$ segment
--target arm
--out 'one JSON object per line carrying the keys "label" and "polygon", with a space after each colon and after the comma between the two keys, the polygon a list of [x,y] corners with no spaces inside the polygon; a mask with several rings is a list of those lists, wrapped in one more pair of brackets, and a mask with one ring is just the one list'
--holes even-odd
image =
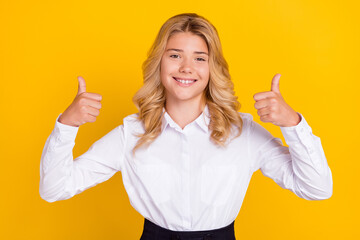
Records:
{"label": "arm", "polygon": [[280,186],[285,189],[289,189],[299,197],[309,200],[318,200],[327,199],[331,197],[333,189],[332,174],[327,162],[321,143],[320,138],[314,135],[311,128],[302,115],[298,113],[301,118],[300,122],[296,126],[286,127],[280,127],[286,142],[290,147],[283,146],[281,139],[275,138],[264,128],[256,122],[251,121],[251,130],[250,134],[251,144],[251,152],[256,166],[255,170],[260,169],[264,176],[271,178]]}
{"label": "arm", "polygon": [[56,120],[55,126],[52,132],[46,142],[42,154],[40,164],[40,181],[39,192],[42,199],[51,202],[68,199],[81,192],[87,189],[107,180],[113,176],[116,172],[121,170],[121,163],[123,159],[124,137],[123,124],[115,128],[93,144],[88,151],[75,159],[73,159],[72,151],[75,144],[75,140],[79,127],[76,127],[63,124],[58,121],[60,114]]}

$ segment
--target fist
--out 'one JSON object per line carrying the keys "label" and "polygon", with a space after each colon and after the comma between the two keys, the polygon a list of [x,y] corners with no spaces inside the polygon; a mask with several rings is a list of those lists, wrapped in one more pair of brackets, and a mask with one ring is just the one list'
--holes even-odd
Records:
{"label": "fist", "polygon": [[285,101],[280,93],[279,86],[279,80],[281,76],[280,74],[276,74],[272,80],[271,91],[256,93],[253,97],[256,102],[253,106],[258,110],[257,113],[259,115],[262,122],[269,122],[281,127],[285,127],[294,126],[298,124],[301,120],[300,115],[289,106]]}
{"label": "fist", "polygon": [[75,98],[69,107],[63,112],[58,120],[61,123],[72,126],[77,127],[86,123],[87,122],[95,122],[97,117],[100,113],[102,96],[99,94],[86,92],[86,86],[85,81],[80,75],[78,78],[78,90],[77,94]]}

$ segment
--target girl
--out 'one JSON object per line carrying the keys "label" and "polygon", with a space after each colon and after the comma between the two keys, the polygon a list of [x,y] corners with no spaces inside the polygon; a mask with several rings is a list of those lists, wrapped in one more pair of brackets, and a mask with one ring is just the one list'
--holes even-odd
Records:
{"label": "girl", "polygon": [[40,195],[45,201],[52,202],[67,199],[110,178],[118,171],[122,172],[123,182],[132,206],[144,217],[144,227],[141,240],[160,239],[215,239],[230,240],[235,239],[234,222],[240,210],[252,174],[259,169],[266,176],[271,178],[280,186],[307,200],[328,199],[332,194],[332,175],[323,151],[320,139],[313,134],[303,115],[293,110],[283,99],[279,90],[279,73],[273,77],[271,91],[254,94],[255,106],[262,121],[272,123],[280,127],[289,148],[284,146],[279,138],[274,138],[265,128],[253,121],[251,114],[239,112],[240,104],[235,97],[227,63],[224,59],[217,31],[213,25],[203,17],[193,13],[177,15],[167,20],[161,28],[143,66],[144,85],[132,98],[140,113],[125,116],[123,123],[94,143],[89,150],[74,160],[72,151],[79,126],[87,122],[94,122],[99,114],[101,95],[86,92],[85,82],[80,76],[78,94],[71,105],[56,119],[55,127],[45,144],[40,165]]}

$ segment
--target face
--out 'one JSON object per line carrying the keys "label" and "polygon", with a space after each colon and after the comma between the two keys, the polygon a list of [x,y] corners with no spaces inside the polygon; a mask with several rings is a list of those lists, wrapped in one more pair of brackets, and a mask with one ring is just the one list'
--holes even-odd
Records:
{"label": "face", "polygon": [[205,41],[201,37],[189,32],[183,33],[177,33],[169,38],[166,48],[161,60],[161,82],[165,88],[166,100],[167,103],[171,102],[177,104],[187,101],[197,104],[201,101],[203,92],[209,81],[209,63],[208,49]]}

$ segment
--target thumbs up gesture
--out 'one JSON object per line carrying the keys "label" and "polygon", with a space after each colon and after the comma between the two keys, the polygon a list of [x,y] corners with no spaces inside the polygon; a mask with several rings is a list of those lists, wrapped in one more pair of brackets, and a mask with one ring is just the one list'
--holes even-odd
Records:
{"label": "thumbs up gesture", "polygon": [[84,79],[80,75],[78,78],[78,90],[77,94],[75,98],[71,104],[61,115],[58,120],[61,123],[72,126],[77,127],[86,123],[87,122],[95,122],[101,108],[101,104],[100,102],[103,97],[99,94],[86,92],[86,84]]}
{"label": "thumbs up gesture", "polygon": [[280,74],[276,74],[272,80],[271,91],[256,93],[253,97],[256,102],[254,105],[255,108],[258,109],[257,114],[259,115],[262,122],[269,122],[281,127],[285,127],[296,126],[301,120],[300,115],[289,106],[285,101],[281,95],[279,88],[279,80],[281,76]]}

